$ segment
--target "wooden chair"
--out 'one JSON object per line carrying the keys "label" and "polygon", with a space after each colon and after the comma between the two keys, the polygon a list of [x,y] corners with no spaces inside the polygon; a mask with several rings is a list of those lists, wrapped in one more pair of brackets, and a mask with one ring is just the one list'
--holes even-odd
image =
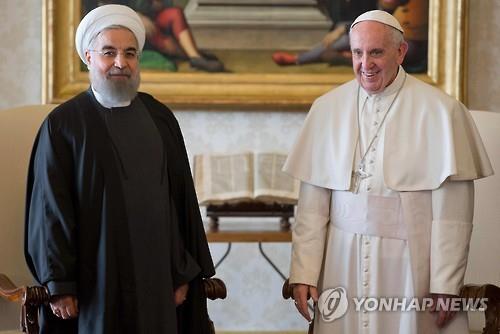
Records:
{"label": "wooden chair", "polygon": [[[20,329],[23,333],[30,334],[38,334],[39,330],[38,319],[38,315],[39,307],[43,304],[47,304],[51,298],[48,291],[45,287],[39,286],[34,286],[30,287],[24,286],[18,287],[5,275],[0,273],[0,296],[10,301],[17,302],[21,302],[20,325]],[[227,291],[224,282],[217,278],[204,279],[204,286],[207,298],[212,300],[219,299],[225,299],[227,295]],[[213,324],[210,319],[211,327],[211,333],[215,334],[215,330]]]}
{"label": "wooden chair", "polygon": [[[485,326],[483,329],[482,334],[500,334],[500,287],[491,284],[479,285],[474,285],[470,284],[462,287],[460,294],[460,298],[471,298],[475,299],[488,298],[487,307],[485,311]],[[289,283],[288,279],[283,284],[282,293],[283,299],[290,299],[293,294],[293,290]],[[313,322],[309,327],[309,334],[313,334]]]}

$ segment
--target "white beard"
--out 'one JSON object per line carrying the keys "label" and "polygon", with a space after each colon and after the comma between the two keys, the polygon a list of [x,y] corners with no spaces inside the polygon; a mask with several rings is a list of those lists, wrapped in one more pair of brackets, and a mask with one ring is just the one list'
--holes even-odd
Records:
{"label": "white beard", "polygon": [[[130,70],[120,70],[115,68],[110,70],[104,75],[98,72],[94,67],[90,66],[89,69],[89,76],[91,84],[94,90],[99,93],[100,96],[105,99],[107,104],[114,105],[133,100],[137,94],[138,89],[140,82],[140,74],[138,70],[135,74],[130,74]],[[131,75],[127,80],[113,80],[107,77],[114,72],[114,74],[121,73],[125,73]]]}

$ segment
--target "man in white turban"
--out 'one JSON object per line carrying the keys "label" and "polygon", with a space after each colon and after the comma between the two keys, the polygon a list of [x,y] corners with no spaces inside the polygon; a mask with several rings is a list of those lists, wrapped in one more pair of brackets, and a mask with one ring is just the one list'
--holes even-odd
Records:
{"label": "man in white turban", "polygon": [[[375,10],[360,15],[351,26],[350,41],[355,79],[319,97],[313,104],[300,134],[283,169],[302,181],[293,238],[290,279],[297,308],[306,319],[310,319],[306,302],[309,297],[318,303],[314,321],[314,333],[468,333],[466,312],[455,313],[445,307],[429,312],[439,301],[443,306],[458,294],[463,282],[472,227],[474,192],[473,180],[490,175],[493,171],[479,136],[468,111],[462,104],[439,90],[406,74],[401,65],[407,50],[401,26],[395,18],[386,12]],[[396,297],[400,300],[387,300],[385,307],[383,297]],[[362,303],[363,298],[373,298],[366,304]],[[427,304],[419,308],[426,297]]]}
{"label": "man in white turban", "polygon": [[29,171],[26,226],[26,257],[30,269],[39,283],[46,286],[51,296],[50,305],[41,311],[41,333],[90,334],[129,333],[210,333],[210,328],[202,279],[214,275],[214,270],[200,215],[181,132],[171,111],[151,96],[137,91],[140,81],[139,58],[145,39],[144,27],[137,13],[123,5],[106,5],[93,10],[86,15],[78,27],[75,41],[78,54],[89,70],[90,88],[54,109],[43,122],[34,145]]}

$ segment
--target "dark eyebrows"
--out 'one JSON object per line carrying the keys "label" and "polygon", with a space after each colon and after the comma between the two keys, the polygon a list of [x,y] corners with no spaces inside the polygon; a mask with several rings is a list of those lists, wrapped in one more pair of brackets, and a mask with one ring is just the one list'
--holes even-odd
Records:
{"label": "dark eyebrows", "polygon": [[[109,45],[104,45],[101,50],[117,50],[117,48],[113,46]],[[129,47],[124,50],[125,51],[138,51],[137,48],[133,47]]]}
{"label": "dark eyebrows", "polygon": [[105,45],[100,49],[105,50],[116,50],[116,48],[112,46],[108,45]]}

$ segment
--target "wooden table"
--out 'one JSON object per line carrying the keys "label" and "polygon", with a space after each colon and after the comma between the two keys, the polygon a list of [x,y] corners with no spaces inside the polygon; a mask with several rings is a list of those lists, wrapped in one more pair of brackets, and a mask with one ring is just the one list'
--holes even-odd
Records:
{"label": "wooden table", "polygon": [[227,223],[221,222],[217,228],[209,227],[206,228],[206,234],[208,242],[258,242],[291,242],[291,233],[290,228],[281,228],[278,222],[268,222],[264,223],[258,222],[235,222]]}
{"label": "wooden table", "polygon": [[231,251],[232,242],[254,243],[258,243],[259,250],[263,257],[285,281],[286,277],[264,251],[263,247],[263,243],[276,242],[291,242],[291,231],[289,227],[281,227],[279,221],[270,222],[246,221],[244,222],[229,222],[231,223],[219,222],[217,227],[206,225],[206,234],[208,242],[221,243],[227,243],[227,248],[224,254],[221,258],[215,265],[215,269],[224,261]]}

